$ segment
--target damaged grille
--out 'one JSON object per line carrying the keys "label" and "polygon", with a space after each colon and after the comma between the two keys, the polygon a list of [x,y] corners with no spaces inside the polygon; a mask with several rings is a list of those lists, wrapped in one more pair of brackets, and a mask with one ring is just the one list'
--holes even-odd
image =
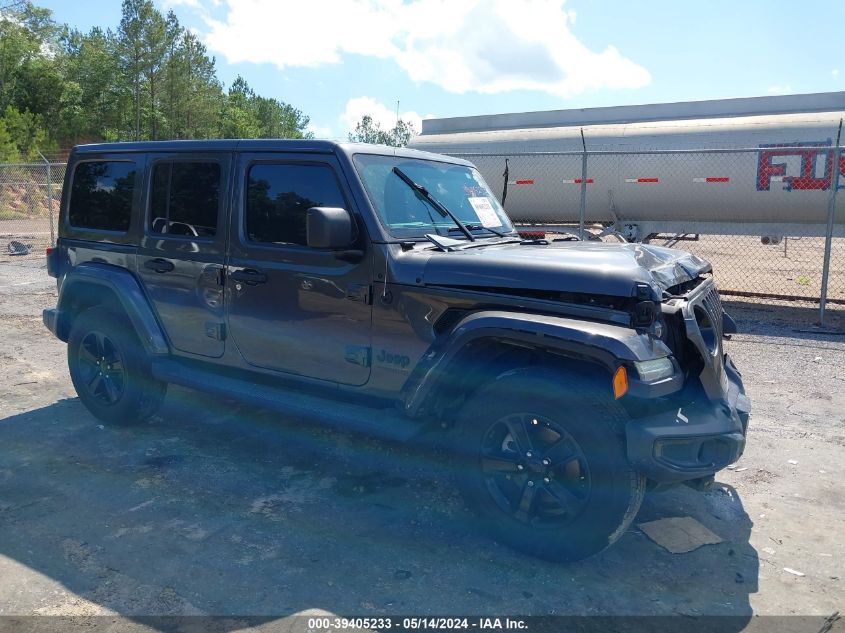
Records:
{"label": "damaged grille", "polygon": [[723,321],[722,316],[723,310],[720,297],[715,286],[711,286],[703,298],[702,304],[708,315],[715,331],[718,340],[720,343],[723,335]]}
{"label": "damaged grille", "polygon": [[720,398],[727,386],[727,377],[724,371],[722,339],[723,335],[723,310],[720,298],[712,278],[706,280],[688,296],[685,304],[682,309],[687,338],[698,351],[704,364],[700,377],[706,393],[710,399]]}

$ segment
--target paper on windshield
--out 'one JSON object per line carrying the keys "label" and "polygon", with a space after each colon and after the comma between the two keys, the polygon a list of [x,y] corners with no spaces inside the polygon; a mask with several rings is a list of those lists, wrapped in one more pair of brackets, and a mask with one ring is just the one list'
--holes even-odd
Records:
{"label": "paper on windshield", "polygon": [[483,227],[496,227],[501,226],[501,222],[492,205],[487,197],[468,197],[469,202],[475,211]]}

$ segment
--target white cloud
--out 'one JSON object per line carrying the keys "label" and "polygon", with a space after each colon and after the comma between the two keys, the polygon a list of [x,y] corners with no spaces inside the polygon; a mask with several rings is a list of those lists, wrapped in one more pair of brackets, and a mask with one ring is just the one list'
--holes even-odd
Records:
{"label": "white cloud", "polygon": [[493,93],[519,89],[540,90],[564,97],[601,88],[635,88],[647,85],[651,80],[647,70],[621,55],[615,47],[609,46],[601,53],[592,51],[580,42],[571,31],[571,14],[562,8],[562,3],[548,0],[523,0],[519,2],[499,0],[474,4],[468,7],[454,32],[442,32],[408,36],[408,47],[397,56],[397,60],[414,80],[437,83],[450,92],[460,93],[470,91]]}
{"label": "white cloud", "polygon": [[193,8],[203,8],[205,4],[215,8],[221,5],[222,0],[161,0],[165,6],[176,6],[181,5]]}
{"label": "white cloud", "polygon": [[[354,131],[355,125],[367,114],[384,130],[392,129],[396,123],[396,109],[387,106],[371,97],[362,96],[348,100],[345,110],[340,116],[340,121],[344,129],[350,132]],[[416,133],[420,133],[422,117],[416,111],[399,111],[399,118],[412,124]],[[433,114],[429,114],[424,118],[431,118]]]}
{"label": "white cloud", "polygon": [[831,74],[835,77],[839,75],[839,69],[832,69],[831,72]]}
{"label": "white cloud", "polygon": [[169,8],[177,6],[184,6],[192,8],[197,9],[201,8],[200,0],[163,0],[162,4],[165,8]]}
{"label": "white cloud", "polygon": [[[194,11],[201,17],[207,21],[209,13],[209,8],[217,9],[223,0],[158,0],[162,10],[168,11],[178,7],[183,7]],[[197,29],[192,27],[188,29],[199,37]]]}
{"label": "white cloud", "polygon": [[[344,56],[352,54],[394,60],[414,81],[433,83],[453,93],[495,93],[519,89],[540,90],[563,97],[601,88],[639,88],[651,81],[649,72],[609,45],[602,51],[589,50],[572,32],[576,12],[565,9],[562,0],[316,0],[292,3],[273,0],[225,0],[226,19],[205,18],[209,30],[205,39],[210,50],[224,55],[229,62],[274,63],[278,68],[313,67],[340,62]],[[180,0],[188,5],[198,0]]]}
{"label": "white cloud", "polygon": [[310,67],[339,62],[341,53],[352,53],[386,58],[395,52],[390,40],[392,14],[377,7],[374,0],[344,1],[277,2],[277,0],[226,0],[227,12],[225,21],[206,18],[209,30],[206,40],[210,49],[222,53],[230,63],[247,62],[272,63],[281,69],[288,67]]}
{"label": "white cloud", "polygon": [[768,87],[767,92],[770,94],[777,95],[790,94],[792,93],[792,89],[791,85],[775,85]]}
{"label": "white cloud", "polygon": [[315,139],[335,139],[334,131],[331,126],[323,126],[312,123],[309,123],[305,129],[313,134]]}

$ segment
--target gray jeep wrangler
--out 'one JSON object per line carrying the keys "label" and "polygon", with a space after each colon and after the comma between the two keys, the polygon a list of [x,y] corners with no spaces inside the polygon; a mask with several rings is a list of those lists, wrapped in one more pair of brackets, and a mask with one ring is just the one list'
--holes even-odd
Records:
{"label": "gray jeep wrangler", "polygon": [[81,400],[98,419],[112,423],[141,422],[156,413],[170,383],[217,393],[395,440],[435,437],[449,452],[456,479],[481,528],[512,547],[552,560],[574,560],[595,554],[614,542],[634,519],[647,485],[687,482],[703,484],[742,454],[750,408],[739,374],[722,347],[723,336],[736,328],[722,308],[707,262],[683,252],[648,245],[521,239],[484,180],[469,162],[417,151],[316,141],[189,141],[88,145],[73,149],[63,190],[58,243],[48,254],[48,270],[58,281],[58,306],[44,311],[44,324],[67,345],[70,375]]}

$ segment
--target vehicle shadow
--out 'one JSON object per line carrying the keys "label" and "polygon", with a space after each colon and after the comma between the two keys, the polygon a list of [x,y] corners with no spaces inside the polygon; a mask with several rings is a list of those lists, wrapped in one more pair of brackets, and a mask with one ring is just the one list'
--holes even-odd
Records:
{"label": "vehicle shadow", "polygon": [[[522,556],[481,536],[447,477],[445,458],[423,448],[402,447],[354,436],[179,389],[172,389],[161,415],[138,427],[102,427],[74,398],[0,420],[0,552],[22,576],[36,572],[41,581],[8,575],[0,595],[7,614],[86,615],[113,612],[130,617],[203,614],[278,618],[317,609],[343,615],[417,614],[640,615],[730,616],[730,630],[740,630],[751,615],[749,595],[757,591],[758,557],[749,540],[752,524],[735,490],[723,485],[705,495],[684,487],[647,495],[637,521],[615,546],[594,558],[567,566]],[[686,554],[671,554],[651,541],[636,527],[637,523],[672,516],[692,516],[725,540]],[[36,590],[58,582],[67,592]],[[233,619],[230,630],[242,627]]]}

